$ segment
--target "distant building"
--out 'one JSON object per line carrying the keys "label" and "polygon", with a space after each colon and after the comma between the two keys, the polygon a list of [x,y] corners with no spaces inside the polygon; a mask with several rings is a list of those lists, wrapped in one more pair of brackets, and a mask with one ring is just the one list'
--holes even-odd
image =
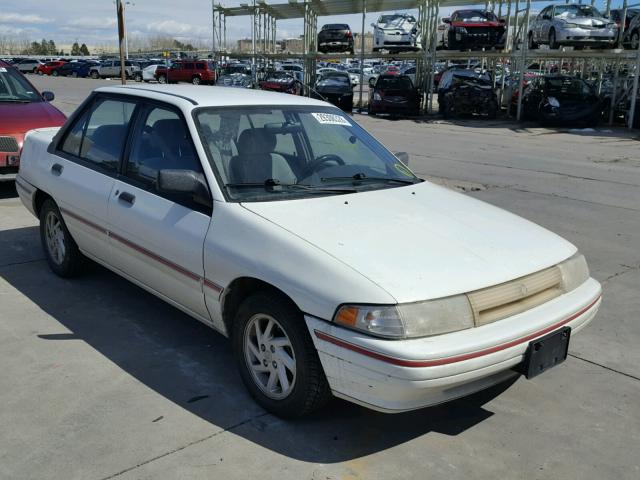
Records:
{"label": "distant building", "polygon": [[[373,32],[365,32],[364,37],[364,49],[365,53],[371,53],[373,48]],[[361,37],[360,33],[354,33],[354,51],[358,54],[361,50]]]}
{"label": "distant building", "polygon": [[237,52],[240,53],[249,54],[253,53],[253,43],[251,39],[241,39],[237,41]]}

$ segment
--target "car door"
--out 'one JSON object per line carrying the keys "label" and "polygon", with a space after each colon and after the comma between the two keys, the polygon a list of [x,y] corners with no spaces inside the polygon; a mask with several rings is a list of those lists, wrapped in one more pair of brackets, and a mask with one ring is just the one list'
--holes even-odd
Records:
{"label": "car door", "polygon": [[108,204],[120,163],[129,124],[136,106],[134,101],[98,94],[84,108],[65,129],[51,157],[51,165],[47,165],[47,170],[52,177],[50,190],[61,211],[70,232],[81,250],[107,263],[110,256],[110,248],[108,238]]}
{"label": "car door", "polygon": [[204,273],[203,260],[203,244],[211,218],[211,207],[195,202],[192,194],[178,194],[159,191],[157,179],[161,170],[189,170],[203,176],[203,170],[182,114],[175,107],[158,103],[148,103],[140,112],[130,140],[121,176],[117,179],[109,201],[109,222],[111,226],[110,238],[113,251],[113,265],[127,275],[202,321],[209,323],[210,319],[205,304],[203,290]]}
{"label": "car door", "polygon": [[550,29],[551,29],[553,17],[553,7],[549,6],[543,11],[541,25],[539,35],[539,41],[544,42],[548,41]]}

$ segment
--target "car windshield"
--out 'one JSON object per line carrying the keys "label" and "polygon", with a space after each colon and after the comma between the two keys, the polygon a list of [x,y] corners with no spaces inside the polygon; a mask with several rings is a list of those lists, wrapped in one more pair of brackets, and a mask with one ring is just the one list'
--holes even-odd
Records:
{"label": "car windshield", "polygon": [[291,74],[284,72],[271,72],[265,76],[265,81],[280,80],[291,80],[292,78]]}
{"label": "car windshield", "polygon": [[381,26],[387,28],[391,27],[400,28],[405,20],[411,23],[415,23],[416,19],[412,16],[397,14],[393,15],[383,15],[379,17],[378,22]]}
{"label": "car windshield", "polygon": [[590,17],[602,17],[602,14],[594,7],[586,5],[577,5],[559,5],[554,7],[554,16],[559,17],[569,18]]}
{"label": "car windshield", "polygon": [[376,85],[376,89],[389,90],[409,90],[413,88],[410,78],[406,77],[380,77]]}
{"label": "car windshield", "polygon": [[546,91],[549,96],[553,96],[560,99],[564,98],[568,99],[573,98],[582,98],[590,96],[593,92],[591,86],[587,83],[580,79],[565,77],[558,78],[546,78]]}
{"label": "car windshield", "polygon": [[14,67],[4,67],[0,66],[0,103],[29,103],[43,101],[40,95]]}
{"label": "car windshield", "polygon": [[458,11],[455,18],[456,21],[473,22],[483,22],[496,21],[497,17],[493,13],[479,10],[465,10],[461,11]]}
{"label": "car windshield", "polygon": [[349,26],[346,24],[327,24],[322,27],[322,30],[349,30]]}
{"label": "car windshield", "polygon": [[320,79],[319,84],[323,85],[334,84],[350,84],[350,77],[346,74],[339,73],[335,72],[327,72],[323,73]]}
{"label": "car windshield", "polygon": [[211,164],[228,198],[233,201],[254,202],[304,198],[402,186],[421,181],[377,141],[340,110],[321,106],[284,106],[262,107],[201,108],[197,110],[195,116],[199,134]]}

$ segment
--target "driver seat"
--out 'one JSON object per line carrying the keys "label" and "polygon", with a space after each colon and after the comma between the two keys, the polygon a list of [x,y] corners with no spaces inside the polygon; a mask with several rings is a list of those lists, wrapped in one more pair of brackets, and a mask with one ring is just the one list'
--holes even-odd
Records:
{"label": "driver seat", "polygon": [[295,183],[297,179],[286,159],[281,155],[273,152],[277,142],[275,134],[263,128],[244,129],[239,138],[237,144],[238,155],[231,158],[229,164],[230,183],[263,183],[269,179],[278,180],[282,183]]}

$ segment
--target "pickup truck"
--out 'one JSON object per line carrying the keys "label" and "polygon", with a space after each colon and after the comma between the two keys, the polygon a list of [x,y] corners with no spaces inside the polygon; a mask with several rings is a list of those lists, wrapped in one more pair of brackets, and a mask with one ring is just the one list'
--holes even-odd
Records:
{"label": "pickup truck", "polygon": [[[118,60],[114,60],[110,61],[104,61],[90,69],[89,76],[94,79],[102,78],[117,77],[121,76],[121,62]],[[137,74],[141,74],[141,70],[139,66],[129,61],[125,61],[125,71],[127,78],[134,78]]]}
{"label": "pickup truck", "polygon": [[322,53],[345,52],[353,54],[354,52],[354,40],[352,32],[348,24],[326,24],[321,29],[317,36],[318,46],[318,51]]}

